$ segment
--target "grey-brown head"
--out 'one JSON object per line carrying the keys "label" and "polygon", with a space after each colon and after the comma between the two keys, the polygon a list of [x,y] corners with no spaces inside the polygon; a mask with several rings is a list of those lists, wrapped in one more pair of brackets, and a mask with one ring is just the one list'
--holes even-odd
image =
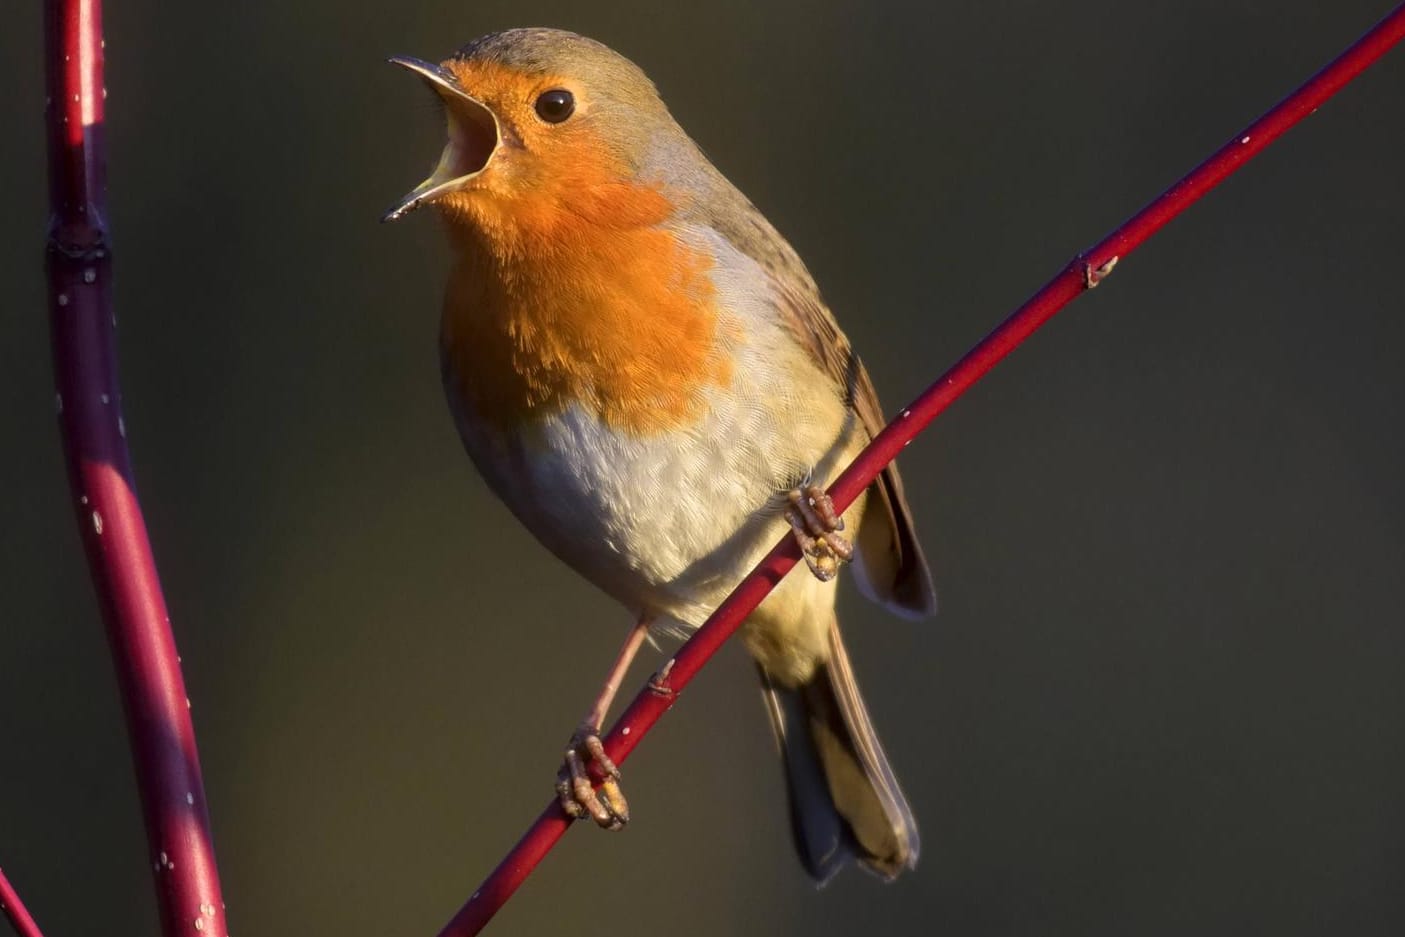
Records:
{"label": "grey-brown head", "polygon": [[388,212],[384,220],[394,220],[425,203],[453,203],[455,193],[488,193],[500,199],[553,188],[552,179],[616,176],[637,180],[648,164],[675,153],[689,159],[701,157],[670,115],[649,78],[633,62],[597,41],[567,31],[544,28],[521,28],[488,35],[472,41],[438,65],[402,56],[389,60],[421,76],[444,106],[449,139],[433,174]]}

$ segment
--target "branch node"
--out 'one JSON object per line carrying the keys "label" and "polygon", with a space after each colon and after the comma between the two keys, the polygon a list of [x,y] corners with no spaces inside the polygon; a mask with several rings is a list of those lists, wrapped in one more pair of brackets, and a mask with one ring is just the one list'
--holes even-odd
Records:
{"label": "branch node", "polygon": [[1115,255],[1099,266],[1095,267],[1088,261],[1082,262],[1082,273],[1085,288],[1090,290],[1096,288],[1114,269],[1120,260],[1120,256]]}
{"label": "branch node", "polygon": [[650,680],[647,685],[649,690],[656,695],[667,698],[675,697],[676,693],[666,682],[675,662],[671,657],[664,665]]}
{"label": "branch node", "polygon": [[64,236],[60,231],[56,230],[49,234],[46,247],[50,253],[66,260],[87,263],[95,263],[108,259],[109,253],[105,236],[100,231],[88,239]]}

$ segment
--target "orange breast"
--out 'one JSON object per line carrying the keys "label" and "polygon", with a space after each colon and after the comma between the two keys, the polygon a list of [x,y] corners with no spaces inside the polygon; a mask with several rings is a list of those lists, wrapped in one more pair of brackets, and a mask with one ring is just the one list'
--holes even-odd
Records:
{"label": "orange breast", "polygon": [[441,335],[449,392],[461,394],[466,412],[507,430],[579,402],[610,426],[635,434],[651,435],[686,425],[699,413],[704,388],[730,381],[730,364],[719,342],[719,319],[709,272],[712,259],[680,243],[667,229],[656,226],[673,210],[667,198],[656,189],[605,179],[604,167],[575,163],[570,178],[556,178],[529,196],[508,198],[481,191],[463,209],[468,218],[448,220],[456,256],[445,299]]}

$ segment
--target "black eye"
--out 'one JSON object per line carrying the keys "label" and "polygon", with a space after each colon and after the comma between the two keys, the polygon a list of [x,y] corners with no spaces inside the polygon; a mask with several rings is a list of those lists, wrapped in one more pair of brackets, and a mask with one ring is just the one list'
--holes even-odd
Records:
{"label": "black eye", "polygon": [[571,92],[563,89],[553,89],[542,93],[535,102],[535,111],[541,119],[549,123],[561,123],[571,116],[575,107],[574,97]]}

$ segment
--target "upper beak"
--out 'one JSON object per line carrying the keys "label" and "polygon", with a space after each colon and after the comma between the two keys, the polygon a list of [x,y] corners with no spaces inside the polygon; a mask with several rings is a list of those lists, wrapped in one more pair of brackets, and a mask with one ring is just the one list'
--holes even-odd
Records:
{"label": "upper beak", "polygon": [[461,89],[454,75],[440,66],[410,57],[392,57],[388,61],[419,75],[444,103],[449,139],[433,173],[385,213],[381,221],[394,221],[445,192],[458,188],[479,174],[486,166],[496,151],[502,138],[497,119],[491,109]]}

